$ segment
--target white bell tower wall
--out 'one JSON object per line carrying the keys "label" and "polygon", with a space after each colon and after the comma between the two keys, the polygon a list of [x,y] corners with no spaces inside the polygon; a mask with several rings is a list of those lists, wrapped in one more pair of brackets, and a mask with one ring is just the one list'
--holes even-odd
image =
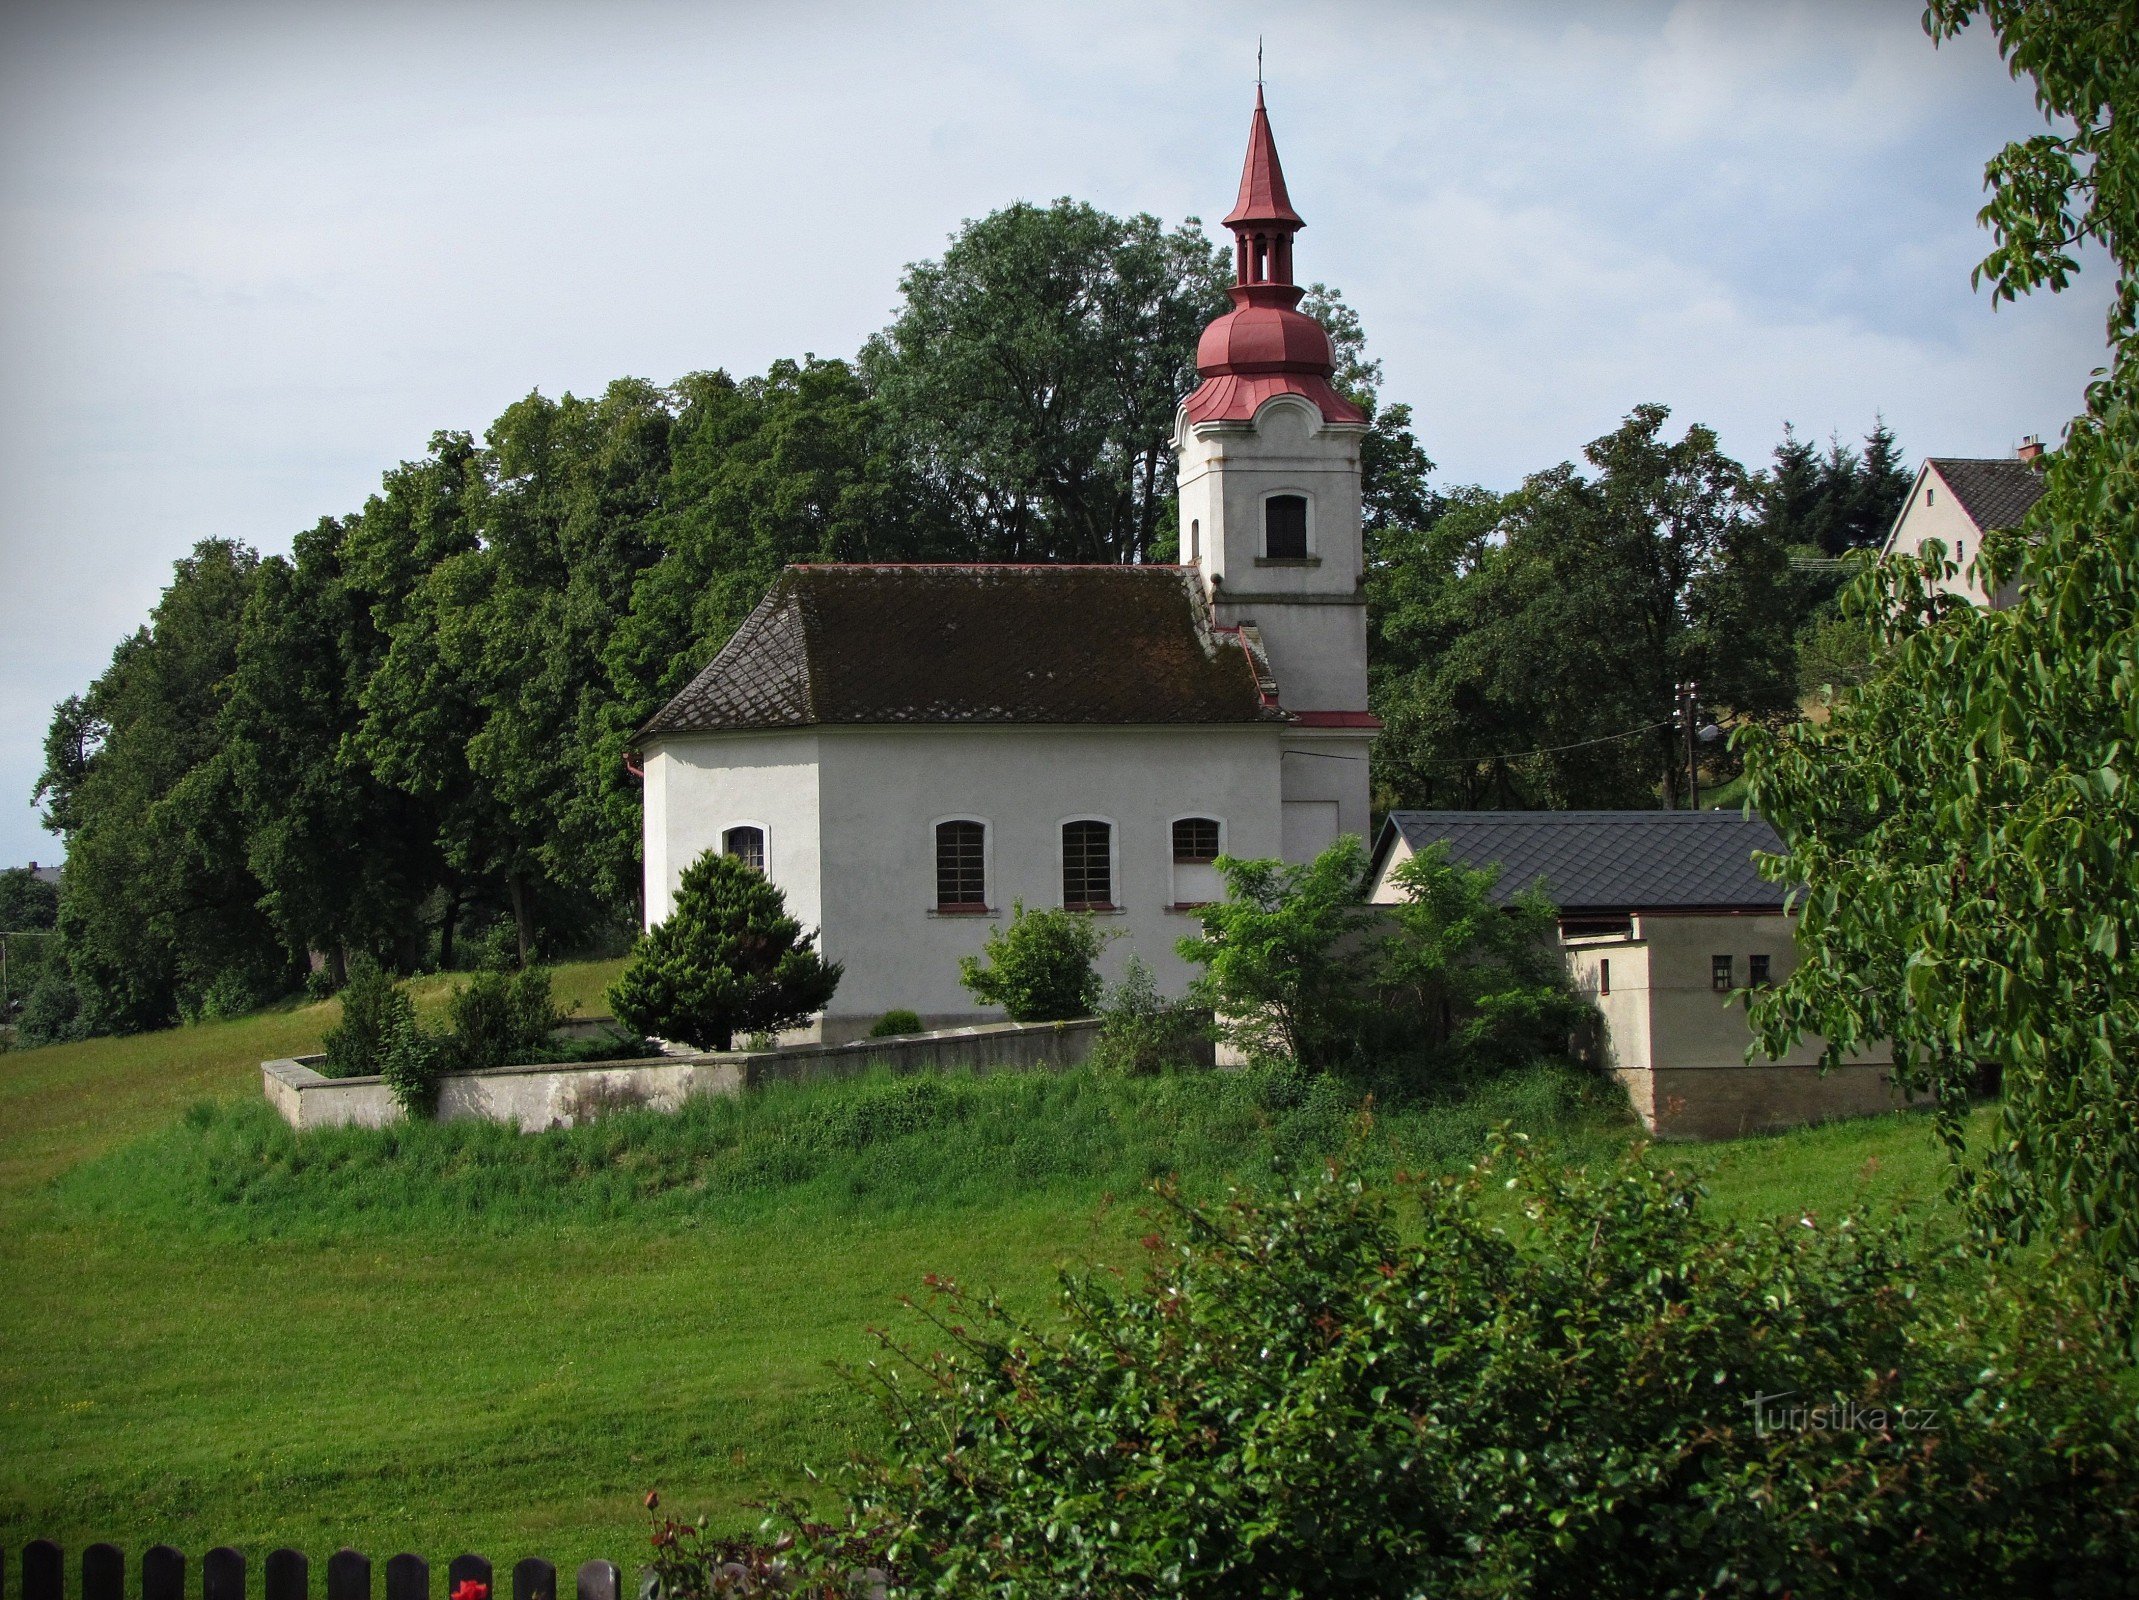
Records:
{"label": "white bell tower wall", "polygon": [[[1263,403],[1249,422],[1188,423],[1185,410],[1177,426],[1181,556],[1202,574],[1219,626],[1253,625],[1267,653],[1281,708],[1301,719],[1283,738],[1287,859],[1308,859],[1338,832],[1368,833],[1368,756],[1374,724],[1367,720],[1367,622],[1364,590],[1360,453],[1365,424],[1328,422],[1310,398],[1282,393]],[[1269,502],[1278,496],[1304,500],[1304,550],[1296,552],[1283,541],[1298,522],[1273,516]]]}

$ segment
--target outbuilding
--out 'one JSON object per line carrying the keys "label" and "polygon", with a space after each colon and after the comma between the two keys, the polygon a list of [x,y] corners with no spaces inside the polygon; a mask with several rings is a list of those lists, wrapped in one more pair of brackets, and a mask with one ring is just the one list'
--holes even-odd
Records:
{"label": "outbuilding", "polygon": [[1891,1053],[1877,1049],[1823,1074],[1818,1064],[1826,1042],[1811,1036],[1780,1060],[1746,1060],[1752,1039],[1745,1008],[1746,992],[1784,979],[1798,963],[1795,931],[1782,886],[1762,878],[1753,857],[1783,848],[1768,822],[1733,811],[1397,811],[1385,819],[1372,856],[1372,900],[1395,903],[1394,869],[1438,843],[1463,867],[1498,869],[1494,895],[1503,902],[1535,886],[1559,908],[1558,941],[1573,983],[1597,1007],[1599,1048],[1649,1131],[1670,1137],[1719,1138],[1886,1110],[1902,1104],[1891,1084]]}

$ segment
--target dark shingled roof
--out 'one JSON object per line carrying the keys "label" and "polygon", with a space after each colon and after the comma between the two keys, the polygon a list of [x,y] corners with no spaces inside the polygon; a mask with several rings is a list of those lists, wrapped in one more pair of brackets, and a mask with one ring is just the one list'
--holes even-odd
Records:
{"label": "dark shingled roof", "polygon": [[1783,906],[1784,887],[1761,879],[1752,862],[1754,851],[1779,853],[1783,847],[1770,823],[1734,810],[1713,811],[1397,811],[1388,815],[1374,853],[1377,872],[1399,834],[1415,851],[1446,840],[1452,860],[1472,868],[1497,864],[1502,870],[1493,895],[1502,903],[1542,880],[1544,891],[1564,914],[1675,910],[1777,911]]}
{"label": "dark shingled roof", "polygon": [[2012,458],[1933,458],[1925,463],[1939,474],[1979,529],[1988,532],[2016,527],[2043,491],[2041,474],[2031,465]]}
{"label": "dark shingled roof", "polygon": [[884,564],[795,566],[786,569],[716,658],[639,732],[641,741],[676,733],[873,724],[1223,724],[1284,720],[1257,689],[1254,670],[1235,637],[1216,633],[1192,572],[1176,567]]}

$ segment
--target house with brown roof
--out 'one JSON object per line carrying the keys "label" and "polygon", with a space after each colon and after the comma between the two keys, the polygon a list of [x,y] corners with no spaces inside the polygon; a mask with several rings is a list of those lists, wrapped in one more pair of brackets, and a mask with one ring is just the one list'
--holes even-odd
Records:
{"label": "house with brown roof", "polygon": [[1174,950],[1196,905],[1217,898],[1216,856],[1311,858],[1341,834],[1368,831],[1368,748],[1378,725],[1368,711],[1360,472],[1366,417],[1333,387],[1334,354],[1326,331],[1300,311],[1291,253],[1298,230],[1259,89],[1238,200],[1225,220],[1236,236],[1236,285],[1198,345],[1199,384],[1176,412],[1181,564],[1161,567],[891,564],[795,566],[786,570],[718,656],[642,729],[646,920],[665,918],[683,870],[708,849],[742,856],[765,871],[846,976],[818,1032],[829,1039],[853,1038],[889,1009],[911,1008],[933,1026],[989,1019],[958,983],[958,965],[1020,904],[1091,912],[1111,934],[1102,969],[1116,976],[1133,953],[1176,992],[1190,976]]}
{"label": "house with brown roof", "polygon": [[1960,571],[1937,587],[1943,591],[1995,609],[2011,603],[2011,587],[1990,594],[1975,567],[1985,534],[2017,527],[2043,491],[2040,470],[2041,444],[2031,438],[2010,458],[1927,458],[1922,464],[1906,501],[1881,549],[1881,559],[1896,553],[1918,554],[1926,540],[1939,539]]}
{"label": "house with brown roof", "polygon": [[1745,1008],[1746,992],[1783,981],[1798,964],[1794,917],[1784,887],[1761,876],[1755,855],[1781,853],[1782,844],[1769,822],[1741,811],[1398,812],[1385,819],[1372,856],[1370,901],[1396,903],[1395,869],[1421,851],[1440,846],[1457,865],[1499,872],[1491,894],[1503,905],[1528,888],[1538,888],[1559,908],[1558,945],[1574,985],[1598,1010],[1595,1047],[1650,1132],[1666,1137],[1721,1138],[1890,1109],[1905,1103],[1891,1086],[1891,1051],[1879,1046],[1823,1073],[1819,1065],[1826,1041],[1811,1035],[1779,1059],[1746,1060],[1753,1041]]}

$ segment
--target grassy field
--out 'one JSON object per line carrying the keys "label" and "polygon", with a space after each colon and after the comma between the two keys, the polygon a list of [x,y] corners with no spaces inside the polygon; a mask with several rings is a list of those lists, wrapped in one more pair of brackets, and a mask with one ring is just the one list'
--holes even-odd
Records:
{"label": "grassy field", "polygon": [[[637,1560],[644,1491],[734,1526],[753,1519],[746,1502],[868,1442],[876,1424],[833,1369],[869,1356],[868,1334],[930,1270],[991,1284],[1037,1313],[1062,1262],[1131,1258],[1148,1176],[1176,1169],[1197,1189],[1313,1164],[1334,1148],[1363,1165],[1445,1165],[1467,1159],[1497,1119],[1564,1136],[1577,1159],[1629,1138],[1623,1115],[1565,1074],[1526,1073],[1468,1101],[1361,1118],[1327,1091],[1265,1078],[888,1080],[780,1092],[527,1138],[475,1125],[296,1138],[259,1105],[258,1060],[316,1048],[332,1004],[146,1036],[0,1056],[0,1545],[45,1533],[78,1547],[105,1536],[134,1552],[161,1538],[195,1555],[212,1543],[425,1552]],[[1707,1174],[1720,1206],[1746,1214],[1839,1209],[1855,1200],[1934,1211],[1943,1176],[1926,1121],[1897,1117],[1677,1153]],[[593,1012],[614,965],[561,969],[559,995]]]}

